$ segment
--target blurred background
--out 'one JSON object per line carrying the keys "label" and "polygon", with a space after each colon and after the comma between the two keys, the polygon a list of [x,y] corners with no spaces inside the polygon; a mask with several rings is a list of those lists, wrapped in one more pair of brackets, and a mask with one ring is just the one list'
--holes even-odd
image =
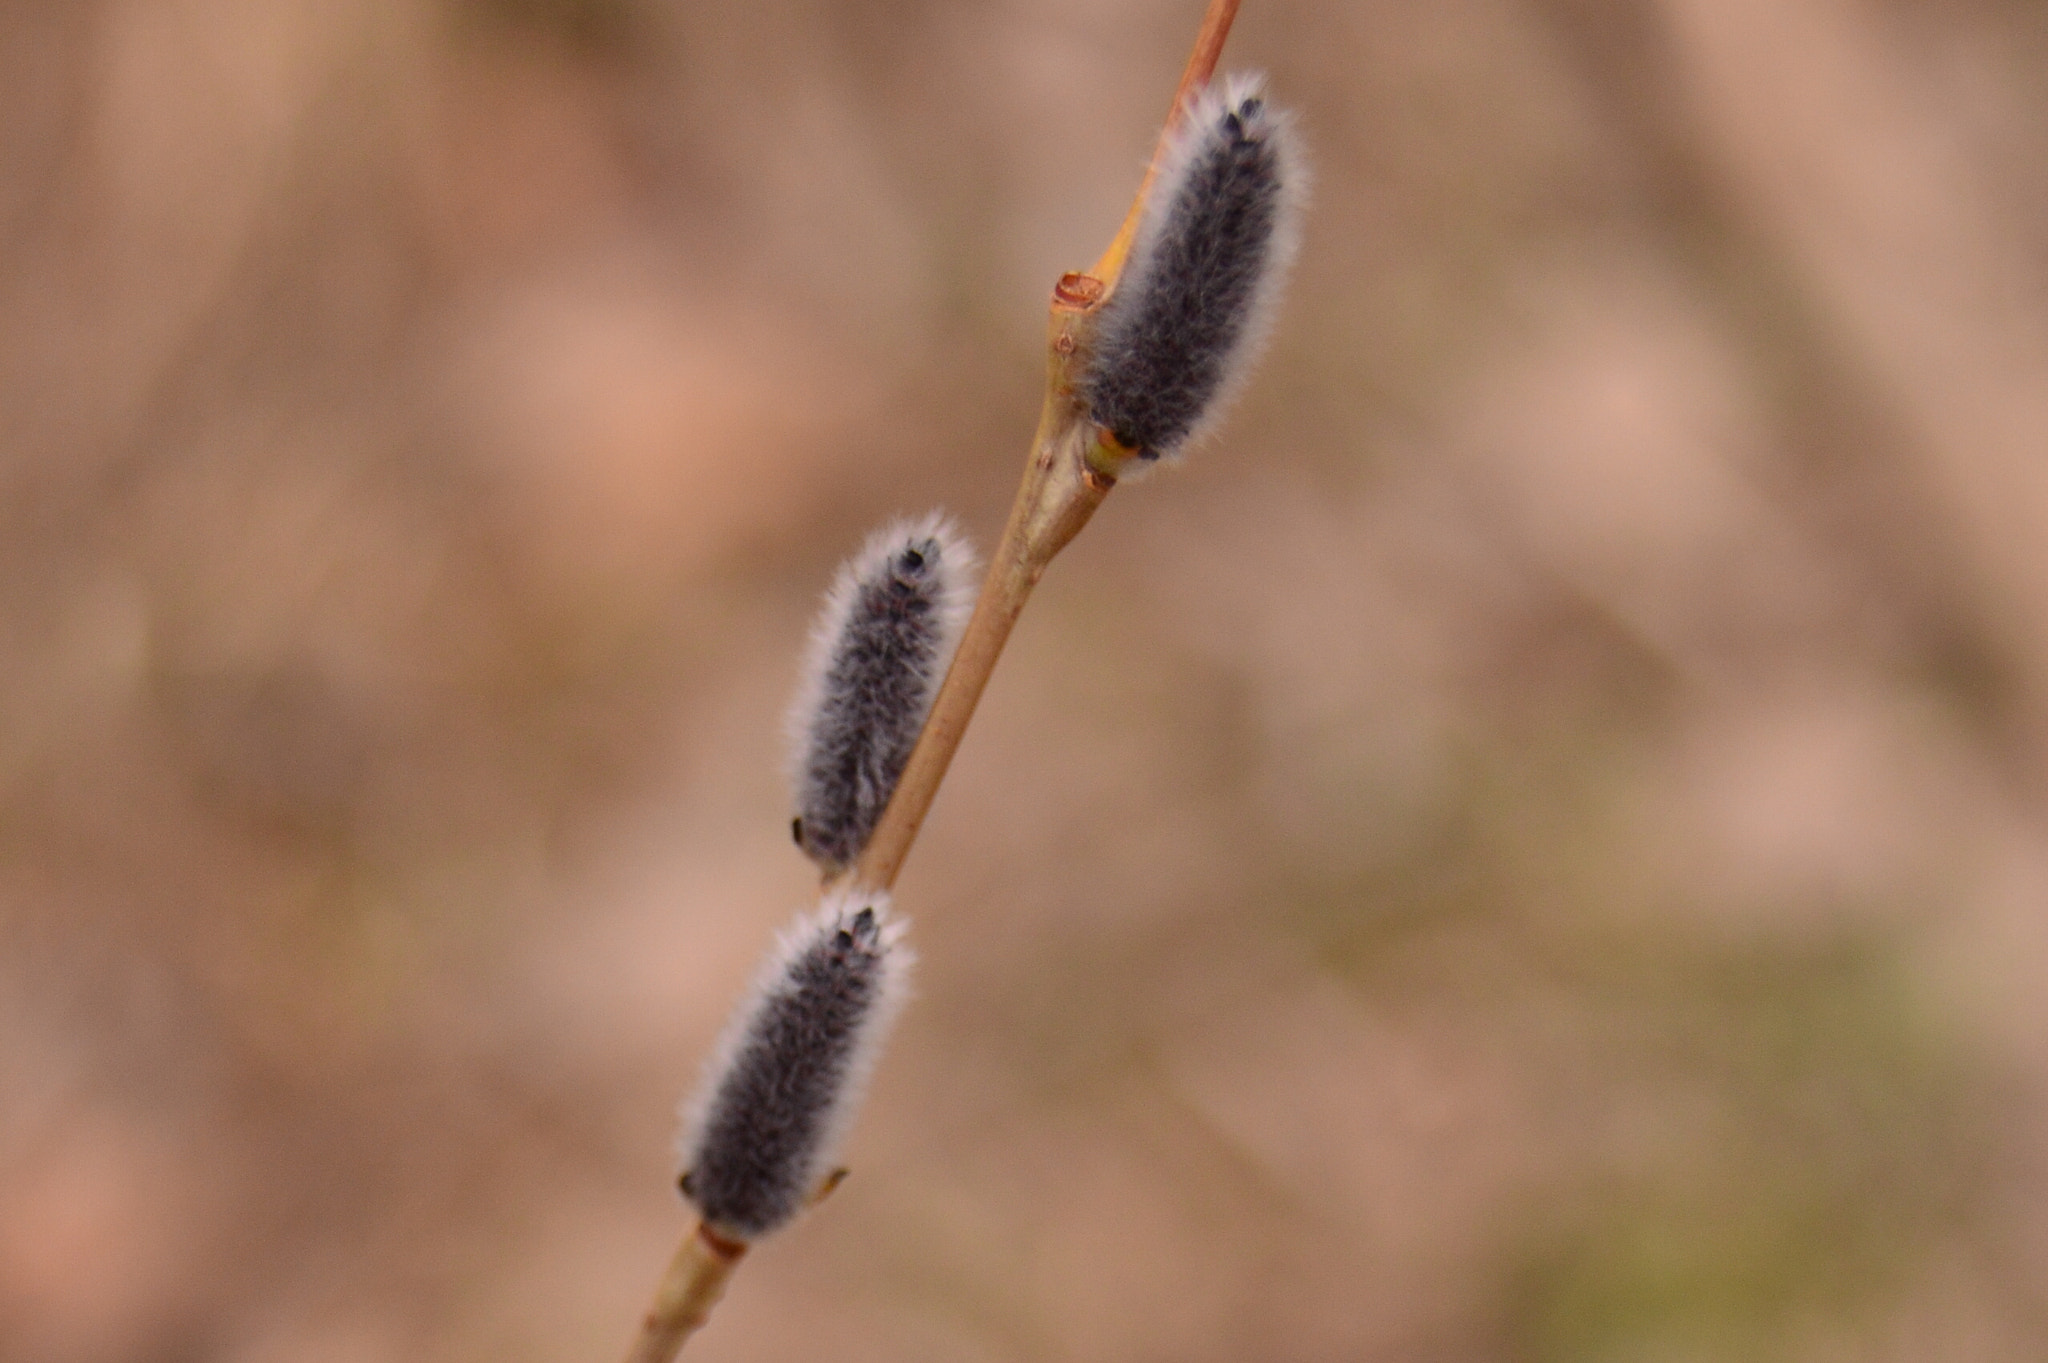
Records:
{"label": "blurred background", "polygon": [[[1318,179],[1302,262],[1268,362],[1219,438],[1177,469],[1120,491],[1044,581],[899,889],[924,963],[829,1207],[752,1255],[691,1358],[741,1360],[2041,1360],[2048,1342],[2048,11],[2034,0],[1249,0],[1225,66],[1263,68],[1301,116]],[[1001,523],[1037,410],[1048,287],[1101,249],[1125,208],[1202,8],[1199,0],[760,0],[13,0],[0,11],[0,1356],[12,1363],[357,1363],[615,1358],[687,1218],[672,1191],[673,1110],[759,955],[815,888],[788,836],[779,725],[812,606],[837,560],[886,516],[946,505],[987,545]]]}

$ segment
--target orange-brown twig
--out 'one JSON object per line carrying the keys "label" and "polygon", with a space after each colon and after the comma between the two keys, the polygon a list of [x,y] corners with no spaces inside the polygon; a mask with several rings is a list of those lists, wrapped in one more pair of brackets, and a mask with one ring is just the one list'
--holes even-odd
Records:
{"label": "orange-brown twig", "polygon": [[1113,289],[1131,250],[1147,196],[1156,175],[1161,156],[1183,117],[1190,99],[1207,85],[1213,74],[1239,6],[1239,0],[1211,0],[1146,172],[1132,204],[1115,237],[1089,273],[1104,284],[1105,294]]}
{"label": "orange-brown twig", "polygon": [[[1093,319],[1124,267],[1161,151],[1157,150],[1132,207],[1112,243],[1089,273],[1062,276],[1050,303],[1047,382],[1040,420],[1016,499],[960,644],[905,769],[860,858],[845,876],[864,889],[892,888],[1004,646],[1033,588],[1052,559],[1087,523],[1116,482],[1092,466],[1090,452],[1099,436],[1073,391],[1074,364],[1086,350]],[[675,1254],[626,1363],[670,1363],[690,1335],[703,1324],[747,1246],[719,1235],[699,1221]],[[1158,147],[1163,150],[1192,95],[1209,82],[1240,0],[1211,0],[1177,91]]]}
{"label": "orange-brown twig", "polygon": [[862,887],[887,890],[894,884],[1014,624],[1046,566],[1085,524],[1115,484],[1088,456],[1097,436],[1072,393],[1072,363],[1085,349],[1091,323],[1123,268],[1159,158],[1192,96],[1212,77],[1240,0],[1211,0],[1182,76],[1152,163],[1118,234],[1090,273],[1063,276],[1051,299],[1046,393],[1024,476],[972,616],[916,746],[852,876]]}

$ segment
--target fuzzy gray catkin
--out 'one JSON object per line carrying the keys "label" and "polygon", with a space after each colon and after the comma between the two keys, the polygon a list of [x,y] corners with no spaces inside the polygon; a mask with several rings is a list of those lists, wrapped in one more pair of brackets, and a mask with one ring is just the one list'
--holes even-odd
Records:
{"label": "fuzzy gray catkin", "polygon": [[971,609],[975,560],[970,544],[942,514],[934,513],[916,521],[897,521],[871,537],[860,552],[841,567],[825,600],[806,659],[804,682],[790,713],[791,763],[796,810],[793,832],[798,845],[829,874],[853,863],[865,846],[907,762]]}
{"label": "fuzzy gray catkin", "polygon": [[726,1030],[684,1123],[681,1188],[710,1225],[747,1242],[776,1230],[802,1212],[832,1171],[832,1161],[890,1024],[904,999],[912,953],[901,942],[902,924],[889,921],[886,895],[838,893],[786,932]]}
{"label": "fuzzy gray catkin", "polygon": [[1266,103],[1258,76],[1234,76],[1196,96],[1162,157],[1126,269],[1103,308],[1090,363],[1078,387],[1095,421],[1144,460],[1173,456],[1217,416],[1245,377],[1264,337],[1297,242],[1306,179],[1289,118]]}

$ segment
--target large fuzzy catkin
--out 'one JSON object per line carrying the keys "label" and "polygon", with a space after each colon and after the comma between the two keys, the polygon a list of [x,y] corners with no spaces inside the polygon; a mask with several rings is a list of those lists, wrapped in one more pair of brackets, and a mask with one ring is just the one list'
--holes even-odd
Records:
{"label": "large fuzzy catkin", "polygon": [[975,557],[968,542],[942,513],[896,522],[878,532],[839,571],[829,590],[807,653],[804,681],[790,713],[791,763],[796,810],[793,832],[798,845],[828,873],[853,863],[865,846],[907,761],[971,609]]}
{"label": "large fuzzy catkin", "polygon": [[1297,242],[1306,179],[1288,117],[1266,103],[1258,76],[1234,76],[1196,96],[1161,159],[1127,266],[1103,309],[1090,362],[1078,387],[1095,421],[1145,460],[1173,456],[1217,416],[1245,377],[1264,337]]}
{"label": "large fuzzy catkin", "polygon": [[711,1226],[747,1242],[780,1228],[804,1209],[832,1171],[832,1160],[893,1017],[900,1008],[913,955],[901,942],[902,924],[889,921],[886,895],[837,893],[786,932],[726,1030],[684,1123],[682,1190]]}

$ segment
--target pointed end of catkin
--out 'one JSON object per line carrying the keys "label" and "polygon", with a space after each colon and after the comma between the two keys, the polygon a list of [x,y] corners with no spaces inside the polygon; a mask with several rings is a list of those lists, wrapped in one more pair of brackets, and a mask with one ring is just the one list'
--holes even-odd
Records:
{"label": "pointed end of catkin", "polygon": [[1196,93],[1164,150],[1127,266],[1101,313],[1090,361],[1079,386],[1093,418],[1114,441],[1102,443],[1124,477],[1158,460],[1170,460],[1207,433],[1245,381],[1268,332],[1298,243],[1308,176],[1291,117],[1267,102],[1261,77],[1235,74]]}
{"label": "pointed end of catkin", "polygon": [[695,1099],[686,1107],[680,1148],[683,1192],[711,1227],[735,1240],[751,1242],[786,1225],[811,1202],[833,1173],[833,1162],[890,1025],[905,999],[913,953],[901,941],[904,925],[890,918],[886,894],[842,890],[786,931],[723,1035]]}
{"label": "pointed end of catkin", "polygon": [[892,793],[971,612],[978,564],[972,546],[948,516],[935,511],[921,518],[897,520],[871,536],[858,553],[842,565],[825,597],[805,659],[804,676],[789,714],[790,766],[795,805],[794,836],[800,848],[830,874],[857,860]]}

